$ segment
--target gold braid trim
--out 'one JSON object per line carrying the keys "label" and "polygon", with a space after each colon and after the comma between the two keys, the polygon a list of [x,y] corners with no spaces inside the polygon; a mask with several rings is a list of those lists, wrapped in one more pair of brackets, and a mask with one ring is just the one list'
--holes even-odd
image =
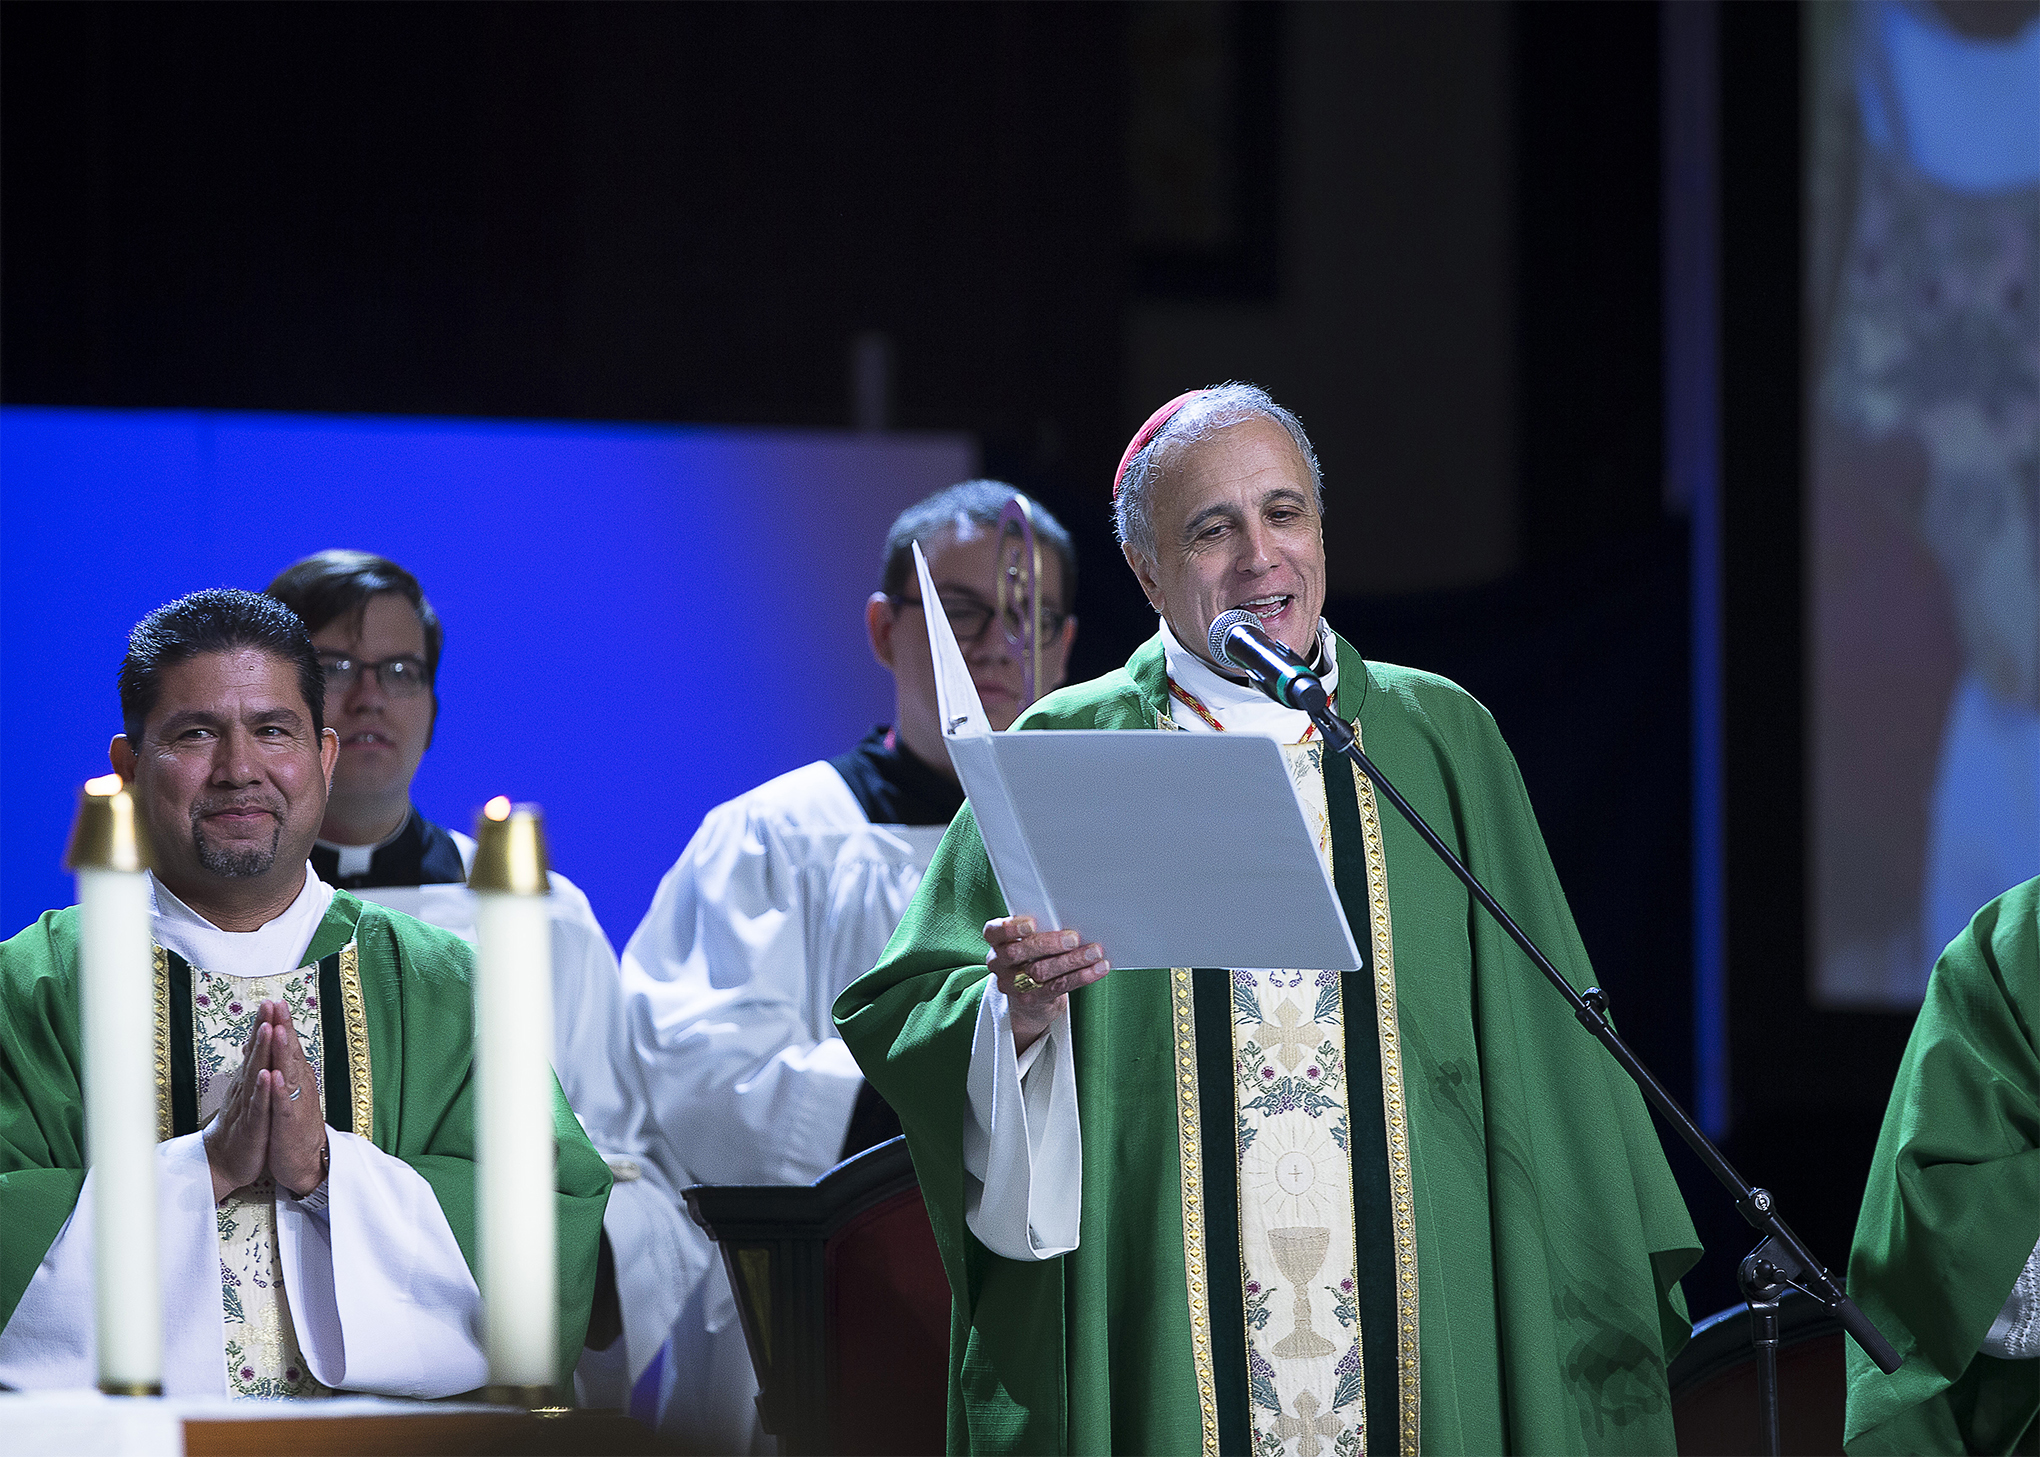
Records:
{"label": "gold braid trim", "polygon": [[1400,1451],[1403,1457],[1416,1457],[1419,1451],[1420,1409],[1418,1266],[1408,1117],[1401,1062],[1391,918],[1382,828],[1371,781],[1354,766],[1366,853],[1366,870],[1373,940],[1372,946],[1395,1247],[1398,1329]]}
{"label": "gold braid trim", "polygon": [[174,1132],[170,1080],[170,1016],[168,970],[168,953],[162,945],[155,943],[152,947],[152,976],[154,1011],[154,1073],[158,1142],[166,1141],[173,1137]]}
{"label": "gold braid trim", "polygon": [[339,971],[346,1036],[345,1054],[348,1060],[353,1130],[357,1135],[372,1142],[374,1108],[371,1061],[363,992],[359,969],[358,943],[350,942],[339,951]]}
{"label": "gold braid trim", "polygon": [[1207,1275],[1201,1154],[1201,1125],[1197,1074],[1192,974],[1189,968],[1175,968],[1170,971],[1174,1035],[1176,1102],[1179,1137],[1184,1254],[1194,1373],[1197,1387],[1204,1457],[1219,1457],[1218,1426]]}

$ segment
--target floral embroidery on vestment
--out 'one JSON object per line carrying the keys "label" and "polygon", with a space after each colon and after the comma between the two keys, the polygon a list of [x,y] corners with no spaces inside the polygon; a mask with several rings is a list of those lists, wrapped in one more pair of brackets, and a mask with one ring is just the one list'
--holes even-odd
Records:
{"label": "floral embroidery on vestment", "polygon": [[[1239,1215],[1246,1318],[1249,1408],[1255,1454],[1306,1457],[1362,1451],[1364,1444],[1354,1193],[1348,1147],[1350,1116],[1344,1060],[1344,1004],[1338,973],[1297,969],[1234,970],[1232,1032],[1241,1198]],[[1332,848],[1320,743],[1307,742],[1283,747],[1298,798],[1328,867]]]}
{"label": "floral embroidery on vestment", "polygon": [[[1363,1457],[1367,1444],[1352,1165],[1353,1130],[1345,1064],[1345,981],[1335,972],[1285,969],[1232,972],[1232,1040],[1250,1449],[1255,1457]],[[1352,776],[1358,800],[1367,898],[1372,1004],[1353,1008],[1372,1024],[1379,1050],[1395,1278],[1396,1431],[1380,1434],[1377,1450],[1418,1457],[1421,1411],[1415,1212],[1397,1010],[1395,958],[1382,830],[1371,783],[1343,762],[1335,770]],[[1213,1457],[1218,1447],[1203,1246],[1202,1175],[1197,1159],[1199,1119],[1189,969],[1173,969],[1186,1266],[1205,1455]],[[1310,732],[1283,750],[1297,798],[1330,872],[1332,845],[1323,744]],[[1170,697],[1219,732],[1225,728],[1203,705],[1171,680]],[[1307,1223],[1301,1207],[1314,1196],[1322,1223]],[[1154,726],[1181,731],[1184,726],[1163,710]],[[1319,1329],[1320,1300],[1330,1319]]]}
{"label": "floral embroidery on vestment", "polygon": [[[237,1397],[307,1397],[327,1394],[329,1390],[312,1375],[301,1351],[290,1312],[279,1248],[274,1184],[266,1176],[230,1194],[216,1209],[228,1394]],[[314,1076],[302,1094],[323,1101],[320,1086],[324,1062],[318,967],[314,964],[280,976],[241,978],[191,968],[193,1043],[200,1123],[205,1124],[224,1103],[233,1077],[242,1064],[261,1001],[284,1000]]]}

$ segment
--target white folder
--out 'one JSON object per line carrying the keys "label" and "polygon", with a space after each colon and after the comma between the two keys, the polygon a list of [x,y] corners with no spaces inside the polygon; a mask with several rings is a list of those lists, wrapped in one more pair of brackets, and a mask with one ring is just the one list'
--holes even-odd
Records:
{"label": "white folder", "polygon": [[1153,730],[993,732],[920,549],[914,551],[946,743],[1010,913],[1032,916],[1040,930],[1076,929],[1116,967],[1186,967],[1357,969],[1362,960],[1292,785],[1280,746],[1266,736]]}

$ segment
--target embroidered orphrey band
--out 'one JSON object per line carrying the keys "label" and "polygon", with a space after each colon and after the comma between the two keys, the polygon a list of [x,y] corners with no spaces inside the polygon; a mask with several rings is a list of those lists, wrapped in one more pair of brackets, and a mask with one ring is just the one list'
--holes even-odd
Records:
{"label": "embroidered orphrey band", "polygon": [[358,956],[358,943],[350,942],[340,950],[339,970],[346,1034],[353,1128],[357,1136],[373,1141],[373,1100],[370,1053]]}
{"label": "embroidered orphrey band", "polygon": [[1192,973],[1187,967],[1170,971],[1174,1037],[1176,1101],[1183,1210],[1183,1240],[1189,1319],[1204,1457],[1219,1457],[1218,1419],[1206,1256],[1201,1136]]}
{"label": "embroidered orphrey band", "polygon": [[1371,781],[1353,765],[1366,851],[1366,873],[1373,941],[1372,954],[1381,1057],[1383,1104],[1386,1127],[1395,1251],[1397,1297],[1400,1457],[1418,1457],[1420,1428],[1420,1387],[1417,1259],[1408,1118],[1402,1071],[1389,899],[1382,828]]}
{"label": "embroidered orphrey band", "polygon": [[170,1140],[174,1133],[170,1078],[171,1068],[168,953],[161,944],[152,945],[152,976],[154,1011],[154,1078],[156,1093],[157,1128],[159,1142]]}

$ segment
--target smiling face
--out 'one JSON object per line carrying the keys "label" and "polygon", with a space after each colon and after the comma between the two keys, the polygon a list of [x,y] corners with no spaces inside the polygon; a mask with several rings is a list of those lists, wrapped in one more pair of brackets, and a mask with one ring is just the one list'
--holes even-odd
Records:
{"label": "smiling face", "polygon": [[140,744],[114,740],[114,766],[133,783],[150,835],[157,876],[177,895],[202,913],[223,902],[254,903],[294,896],[324,813],[327,789],[337,750],[331,730],[319,735],[301,692],[295,665],[258,648],[198,655],[161,671],[158,699],[143,726]]}
{"label": "smiling face", "polygon": [[[408,800],[409,787],[431,737],[435,699],[429,691],[406,697],[389,694],[374,672],[358,671],[350,685],[330,685],[324,705],[326,720],[339,736],[340,756],[332,787],[336,801]],[[379,663],[399,657],[414,659],[422,671],[426,652],[424,629],[414,607],[394,591],[369,597],[359,617],[344,613],[313,635],[312,642],[324,663],[343,657],[357,663]]]}
{"label": "smiling face", "polygon": [[1162,614],[1180,644],[1209,661],[1207,630],[1220,613],[1239,607],[1253,612],[1270,635],[1307,658],[1314,652],[1326,581],[1322,523],[1308,466],[1287,431],[1266,416],[1251,415],[1202,438],[1168,448],[1150,507],[1157,559],[1149,563],[1129,548],[1125,553],[1151,604]]}

